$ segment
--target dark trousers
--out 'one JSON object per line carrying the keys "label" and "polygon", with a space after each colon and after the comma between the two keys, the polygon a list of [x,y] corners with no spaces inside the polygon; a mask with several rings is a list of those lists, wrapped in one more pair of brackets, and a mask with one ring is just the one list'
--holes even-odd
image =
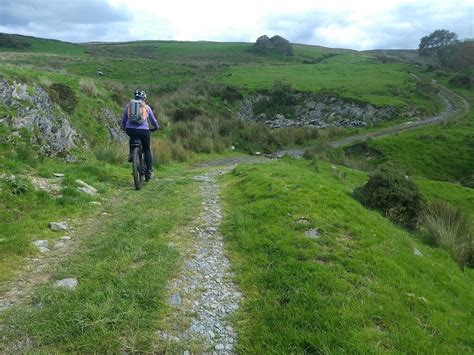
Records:
{"label": "dark trousers", "polygon": [[153,170],[151,149],[150,148],[150,130],[140,129],[126,128],[126,132],[130,139],[129,141],[130,153],[132,153],[132,149],[131,146],[132,142],[136,139],[141,141],[145,157],[145,161],[150,172]]}

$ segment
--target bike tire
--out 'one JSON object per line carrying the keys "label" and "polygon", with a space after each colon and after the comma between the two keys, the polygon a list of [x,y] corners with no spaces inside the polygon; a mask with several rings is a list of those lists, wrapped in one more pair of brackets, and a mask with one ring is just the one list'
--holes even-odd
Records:
{"label": "bike tire", "polygon": [[141,171],[142,170],[141,165],[141,153],[139,149],[140,148],[134,148],[132,154],[132,172],[134,180],[134,183],[136,190],[140,190],[142,184],[142,180]]}

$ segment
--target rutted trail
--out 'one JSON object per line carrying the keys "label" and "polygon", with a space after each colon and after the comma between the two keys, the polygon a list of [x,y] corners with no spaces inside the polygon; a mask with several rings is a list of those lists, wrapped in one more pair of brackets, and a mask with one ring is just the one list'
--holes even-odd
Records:
{"label": "rutted trail", "polygon": [[197,226],[192,229],[193,245],[194,251],[189,259],[185,260],[183,269],[178,277],[168,285],[171,292],[169,301],[174,308],[174,312],[168,320],[169,333],[159,332],[160,340],[177,343],[179,348],[188,349],[194,344],[199,344],[198,348],[205,351],[216,351],[221,354],[233,353],[236,335],[228,317],[237,309],[241,298],[241,294],[233,280],[234,276],[230,269],[230,262],[224,254],[223,236],[220,231],[220,227],[222,216],[219,194],[220,187],[217,181],[218,176],[229,171],[231,167],[219,167],[221,168],[193,177],[201,183],[200,189],[204,211],[200,217]]}
{"label": "rutted trail", "polygon": [[[433,84],[434,87],[439,90],[439,96],[443,104],[443,109],[439,114],[419,121],[407,122],[372,132],[364,133],[343,138],[337,140],[329,141],[328,144],[331,148],[336,148],[353,143],[365,141],[371,138],[375,138],[389,136],[401,132],[415,129],[423,126],[436,124],[460,114],[466,114],[469,110],[469,104],[467,100],[450,90],[439,84]],[[273,153],[271,157],[280,157],[284,155],[287,155],[295,157],[301,157],[304,155],[305,149],[291,149],[289,150],[284,150]]]}

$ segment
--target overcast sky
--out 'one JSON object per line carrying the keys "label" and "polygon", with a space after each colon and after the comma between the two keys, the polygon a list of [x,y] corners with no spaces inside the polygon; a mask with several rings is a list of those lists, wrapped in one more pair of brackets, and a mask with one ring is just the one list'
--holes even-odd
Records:
{"label": "overcast sky", "polygon": [[457,33],[460,39],[474,37],[474,0],[421,0],[417,1],[397,0],[366,0],[348,1],[330,0],[318,1],[288,0],[259,0],[221,1],[200,0],[194,1],[170,0],[0,0],[0,32],[15,33],[75,42],[100,41],[120,41],[154,39],[171,40],[253,41],[261,35],[281,35],[292,42],[353,49],[396,48],[416,48],[421,37],[437,29],[447,29]]}

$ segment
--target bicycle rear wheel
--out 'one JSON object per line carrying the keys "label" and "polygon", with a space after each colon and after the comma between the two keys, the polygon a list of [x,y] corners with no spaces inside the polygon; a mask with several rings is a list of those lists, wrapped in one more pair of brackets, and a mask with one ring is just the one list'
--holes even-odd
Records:
{"label": "bicycle rear wheel", "polygon": [[134,183],[136,190],[140,190],[140,189],[142,185],[142,170],[141,153],[139,148],[135,147],[133,150],[132,155],[132,172],[134,180]]}

